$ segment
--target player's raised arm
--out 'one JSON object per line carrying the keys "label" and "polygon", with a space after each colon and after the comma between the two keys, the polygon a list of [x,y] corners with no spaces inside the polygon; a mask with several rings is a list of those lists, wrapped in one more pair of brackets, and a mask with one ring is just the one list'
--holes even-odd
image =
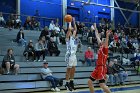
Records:
{"label": "player's raised arm", "polygon": [[101,42],[99,35],[98,30],[96,26],[96,23],[94,23],[95,33],[95,35],[97,39],[98,44],[99,44],[100,46]]}
{"label": "player's raised arm", "polygon": [[106,32],[106,37],[104,46],[107,48],[108,48],[109,35],[110,35],[111,31],[109,30],[107,31]]}
{"label": "player's raised arm", "polygon": [[74,28],[73,35],[75,38],[77,31],[77,27],[75,22],[75,18],[73,16],[73,20]]}
{"label": "player's raised arm", "polygon": [[71,27],[71,22],[67,23],[69,24],[68,29],[66,36],[66,40],[68,40],[71,34],[72,26]]}

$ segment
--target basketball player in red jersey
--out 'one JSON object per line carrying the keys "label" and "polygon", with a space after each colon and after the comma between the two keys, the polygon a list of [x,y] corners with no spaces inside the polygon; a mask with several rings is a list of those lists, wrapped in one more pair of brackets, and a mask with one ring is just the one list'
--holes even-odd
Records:
{"label": "basketball player in red jersey", "polygon": [[108,54],[108,40],[110,32],[109,30],[107,31],[106,32],[106,38],[101,41],[99,36],[98,31],[96,27],[96,23],[94,23],[95,33],[99,46],[98,54],[98,58],[96,63],[96,67],[94,71],[92,72],[90,77],[88,81],[88,85],[90,90],[90,93],[94,93],[94,87],[92,82],[96,80],[100,81],[99,82],[99,86],[107,93],[111,93],[110,89],[106,86],[105,82],[107,69],[106,65]]}

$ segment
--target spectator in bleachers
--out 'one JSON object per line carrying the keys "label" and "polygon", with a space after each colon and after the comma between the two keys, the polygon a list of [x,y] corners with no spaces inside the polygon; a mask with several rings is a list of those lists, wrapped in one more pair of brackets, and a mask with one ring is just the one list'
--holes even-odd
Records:
{"label": "spectator in bleachers", "polygon": [[88,34],[88,43],[90,44],[94,44],[96,40],[95,35],[95,31],[94,33],[93,27]]}
{"label": "spectator in bleachers", "polygon": [[135,37],[133,41],[133,45],[135,49],[136,52],[139,48],[139,46],[137,38]]}
{"label": "spectator in bleachers", "polygon": [[131,65],[135,68],[137,68],[135,67],[140,65],[140,54],[139,50],[136,50],[135,54],[134,52],[134,57],[130,59],[132,61]]}
{"label": "spectator in bleachers", "polygon": [[43,30],[41,32],[39,38],[43,37],[44,36],[46,37],[44,38],[48,41],[50,39],[48,27],[46,25]]}
{"label": "spectator in bleachers", "polygon": [[76,37],[77,47],[77,52],[83,53],[82,52],[82,43],[80,39],[77,35],[76,33]]}
{"label": "spectator in bleachers", "polygon": [[10,74],[10,70],[14,70],[14,74],[17,75],[19,70],[19,65],[15,63],[15,58],[13,54],[13,48],[12,50],[11,48],[7,50],[7,53],[4,57],[2,63],[2,67],[6,69],[7,73],[6,71],[6,74]]}
{"label": "spectator in bleachers", "polygon": [[49,42],[48,43],[48,50],[50,54],[51,57],[54,53],[56,55],[54,56],[59,56],[60,52],[60,50],[59,50],[57,45],[56,42],[55,43],[52,37],[51,37]]}
{"label": "spectator in bleachers", "polygon": [[31,18],[32,17],[28,16],[25,21],[24,26],[26,30],[31,30],[32,26],[31,22]]}
{"label": "spectator in bleachers", "polygon": [[37,60],[35,60],[40,62],[41,61],[40,58],[41,54],[43,57],[43,61],[47,61],[45,59],[45,54],[46,56],[45,52],[46,54],[45,50],[42,39],[39,39],[37,43],[35,45],[35,49]]}
{"label": "spectator in bleachers", "polygon": [[127,46],[127,42],[125,38],[123,37],[121,41],[121,46],[123,50],[122,53],[124,50],[124,53],[128,53],[126,54],[130,53],[130,51],[128,47]]}
{"label": "spectator in bleachers", "polygon": [[114,68],[113,67],[114,63],[115,62],[111,61],[110,61],[108,66],[107,64],[107,74],[109,77],[109,78],[111,85],[115,85],[113,84],[118,85],[118,74],[115,74],[114,72]]}
{"label": "spectator in bleachers", "polygon": [[34,62],[35,58],[35,50],[33,44],[33,43],[34,42],[30,41],[27,46],[26,46],[24,51],[23,54],[28,62],[30,58],[31,57]]}
{"label": "spectator in bleachers", "polygon": [[17,34],[16,40],[19,45],[22,46],[26,46],[26,41],[24,35],[23,29],[21,28],[19,32]]}
{"label": "spectator in bleachers", "polygon": [[46,81],[50,81],[52,86],[51,87],[51,91],[56,91],[57,92],[61,90],[56,86],[59,84],[59,79],[55,77],[52,75],[52,71],[48,68],[48,63],[46,62],[43,63],[43,69],[42,67],[41,72],[42,78]]}
{"label": "spectator in bleachers", "polygon": [[[92,62],[94,62],[94,54],[91,49],[91,47],[88,47],[87,51],[85,51],[85,55],[83,56],[85,56],[85,60],[89,67],[90,65],[91,67]],[[95,66],[95,65],[94,64],[94,66]]]}
{"label": "spectator in bleachers", "polygon": [[59,23],[56,23],[54,28],[56,35],[55,37],[54,35],[54,41],[58,42],[56,43],[58,44],[62,44],[60,42],[60,38],[59,34],[60,32],[60,28],[58,24]]}
{"label": "spectator in bleachers", "polygon": [[135,49],[132,43],[131,37],[130,39],[128,39],[127,45],[131,53],[133,53]]}
{"label": "spectator in bleachers", "polygon": [[52,20],[49,26],[49,30],[52,31],[54,30],[55,25],[53,20]]}
{"label": "spectator in bleachers", "polygon": [[48,53],[47,40],[46,41],[45,36],[42,36],[41,40],[42,40],[44,48],[45,48],[45,55],[49,54]]}
{"label": "spectator in bleachers", "polygon": [[98,32],[101,38],[101,33],[103,29],[102,24],[100,22],[99,25],[97,29],[98,29]]}
{"label": "spectator in bleachers", "polygon": [[36,20],[39,22],[40,20],[39,16],[40,17],[39,11],[37,9],[35,15],[34,13],[35,19]]}
{"label": "spectator in bleachers", "polygon": [[[117,59],[114,59],[114,65],[113,66],[115,75],[116,74],[118,74],[118,78],[119,78],[121,86],[122,85],[124,85],[124,83],[128,75],[126,70],[125,69],[122,65],[118,64]],[[123,70],[124,71],[121,70],[122,68]],[[118,81],[117,80],[117,82],[118,82]]]}
{"label": "spectator in bleachers", "polygon": [[40,27],[39,24],[40,23],[36,20],[35,19],[34,17],[31,17],[31,30],[37,30],[38,31]]}
{"label": "spectator in bleachers", "polygon": [[109,48],[112,52],[116,52],[117,50],[116,41],[114,40],[109,44]]}
{"label": "spectator in bleachers", "polygon": [[5,27],[5,22],[2,12],[0,12],[0,27]]}
{"label": "spectator in bleachers", "polygon": [[15,15],[15,28],[20,28],[21,26],[21,20],[20,20],[18,15]]}
{"label": "spectator in bleachers", "polygon": [[62,44],[66,44],[65,41],[66,34],[65,33],[64,29],[61,29],[60,34],[59,32],[60,42]]}
{"label": "spectator in bleachers", "polygon": [[8,27],[10,30],[14,28],[15,22],[15,18],[14,14],[10,14],[8,18],[7,23]]}

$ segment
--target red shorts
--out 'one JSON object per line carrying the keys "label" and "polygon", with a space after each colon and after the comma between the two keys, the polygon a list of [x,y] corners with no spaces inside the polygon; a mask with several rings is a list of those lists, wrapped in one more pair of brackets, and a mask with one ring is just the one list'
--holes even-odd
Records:
{"label": "red shorts", "polygon": [[97,66],[93,72],[91,73],[91,77],[94,79],[99,80],[106,79],[106,76],[107,70],[106,66]]}

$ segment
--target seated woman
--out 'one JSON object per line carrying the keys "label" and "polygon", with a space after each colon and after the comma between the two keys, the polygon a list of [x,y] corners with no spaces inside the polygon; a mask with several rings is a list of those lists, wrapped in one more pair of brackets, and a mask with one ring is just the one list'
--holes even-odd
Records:
{"label": "seated woman", "polygon": [[34,59],[35,61],[35,52],[33,44],[33,42],[29,42],[25,49],[23,54],[26,58],[26,59],[28,62],[30,57],[31,57],[33,61]]}
{"label": "seated woman", "polygon": [[13,54],[13,49],[9,49],[8,48],[7,53],[4,57],[2,63],[2,67],[6,69],[7,73],[6,71],[6,74],[10,74],[10,69],[13,70],[14,70],[14,74],[17,75],[18,74],[19,66],[18,64],[15,64],[15,58]]}
{"label": "seated woman", "polygon": [[45,51],[45,50],[42,39],[39,39],[37,43],[35,45],[35,49],[37,60],[38,61],[42,61],[40,60],[41,54],[43,57],[43,61],[47,61],[45,59],[45,54],[46,56]]}
{"label": "seated woman", "polygon": [[17,35],[16,39],[17,43],[21,46],[26,46],[26,41],[24,37],[24,34],[23,29],[20,29],[20,30]]}

